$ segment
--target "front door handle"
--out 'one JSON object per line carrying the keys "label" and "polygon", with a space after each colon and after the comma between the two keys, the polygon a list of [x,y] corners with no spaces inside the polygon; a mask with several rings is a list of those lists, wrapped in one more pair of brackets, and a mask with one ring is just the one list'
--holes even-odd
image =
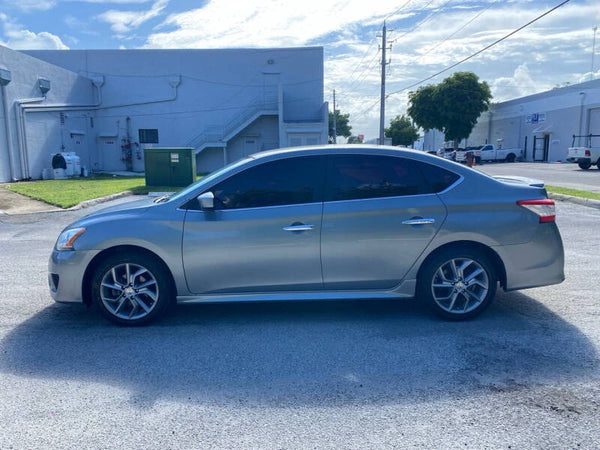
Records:
{"label": "front door handle", "polygon": [[406,220],[402,221],[402,224],[407,225],[420,225],[431,224],[435,223],[435,219],[431,218],[413,218]]}
{"label": "front door handle", "polygon": [[289,226],[284,227],[283,230],[292,232],[307,231],[314,229],[314,225],[306,224],[296,224],[296,223]]}

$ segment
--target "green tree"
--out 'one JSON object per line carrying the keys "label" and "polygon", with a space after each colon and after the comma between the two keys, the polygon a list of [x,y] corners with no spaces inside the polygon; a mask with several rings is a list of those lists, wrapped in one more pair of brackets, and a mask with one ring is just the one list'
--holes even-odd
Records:
{"label": "green tree", "polygon": [[397,145],[410,146],[418,139],[418,131],[410,119],[403,115],[401,116],[396,116],[390,123],[390,127],[385,129],[385,137],[392,137],[392,145],[397,146]]}
{"label": "green tree", "polygon": [[453,140],[455,150],[460,140],[468,137],[481,114],[489,108],[492,96],[489,86],[485,81],[479,82],[478,76],[471,72],[457,72],[437,85],[430,85],[422,87],[409,93],[409,107],[407,112],[417,125],[427,131],[434,128],[444,132],[446,140]]}
{"label": "green tree", "polygon": [[[339,110],[335,110],[336,118],[336,136],[342,136],[348,138],[351,136],[351,128],[352,128],[349,124],[349,114],[341,114]],[[333,113],[329,111],[329,131],[328,135],[330,144],[334,142],[333,133]]]}

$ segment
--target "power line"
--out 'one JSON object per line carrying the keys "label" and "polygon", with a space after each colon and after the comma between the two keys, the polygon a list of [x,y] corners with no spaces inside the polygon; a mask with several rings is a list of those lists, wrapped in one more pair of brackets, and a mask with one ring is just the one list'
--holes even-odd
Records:
{"label": "power line", "polygon": [[469,60],[510,37],[530,25],[544,17],[569,2],[571,0],[565,0],[556,6],[520,27],[476,52],[469,56],[441,70],[430,76],[399,90],[392,92],[387,95],[388,97],[395,94],[402,92],[425,82]]}
{"label": "power line", "polygon": [[385,21],[392,16],[396,14],[406,7],[412,0],[407,0],[404,4],[394,11],[386,16],[383,20]]}
{"label": "power line", "polygon": [[[448,0],[441,6],[435,11],[433,12],[428,16],[412,28],[402,34],[394,39],[396,41],[411,33],[415,30],[421,26],[433,17],[441,12],[452,0]],[[424,10],[435,0],[431,0],[422,8],[420,9]]]}
{"label": "power line", "polygon": [[436,45],[432,47],[424,53],[420,55],[422,57],[430,53],[434,50],[438,48],[454,36],[465,28],[470,24],[493,6],[499,0],[495,0],[486,7],[486,8],[482,10],[471,19],[448,36],[443,40]]}
{"label": "power line", "polygon": [[[356,83],[360,83],[362,81],[361,78],[365,73],[372,68],[372,62],[377,58],[378,54],[374,55],[365,68],[355,79],[351,79],[365,59],[372,47],[372,45],[375,41],[375,37],[370,40],[369,46],[363,55],[360,61],[354,68],[349,77],[351,85],[345,90],[350,90],[355,87]],[[395,10],[387,15],[384,19],[384,21],[390,17],[396,14],[406,7],[413,0],[408,0]],[[430,0],[425,6],[421,8],[422,10],[431,4],[434,0]],[[411,31],[417,28],[415,27],[409,31]],[[448,1],[446,4],[450,2]],[[417,27],[421,25],[419,24]],[[362,79],[366,78],[366,76]]]}

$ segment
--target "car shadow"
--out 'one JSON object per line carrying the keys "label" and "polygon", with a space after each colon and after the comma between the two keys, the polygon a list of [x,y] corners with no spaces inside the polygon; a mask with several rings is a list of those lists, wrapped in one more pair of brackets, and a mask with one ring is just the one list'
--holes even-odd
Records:
{"label": "car shadow", "polygon": [[437,319],[422,309],[416,301],[374,301],[180,305],[166,320],[150,327],[124,328],[106,323],[97,313],[78,306],[51,305],[18,326],[0,342],[0,371],[25,377],[74,380],[100,383],[127,390],[132,404],[146,409],[162,398],[204,403],[242,402],[247,405],[291,406],[314,405],[327,407],[343,404],[427,401],[436,398],[459,395],[478,395],[490,390],[514,390],[526,385],[568,381],[582,378],[597,372],[598,358],[593,345],[577,328],[562,319],[539,302],[524,294],[499,292],[495,303],[478,319],[465,322],[448,322]]}

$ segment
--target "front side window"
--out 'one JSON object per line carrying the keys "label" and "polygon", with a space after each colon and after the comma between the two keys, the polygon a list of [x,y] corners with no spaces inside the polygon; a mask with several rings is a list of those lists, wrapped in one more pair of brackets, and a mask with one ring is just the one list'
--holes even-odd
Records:
{"label": "front side window", "polygon": [[322,157],[317,156],[289,158],[265,163],[250,168],[225,180],[212,188],[215,199],[215,209],[233,209],[262,207],[310,203],[322,201],[321,190],[323,179]]}
{"label": "front side window", "polygon": [[329,158],[327,178],[328,191],[325,200],[332,201],[387,197],[414,195],[430,193],[431,189],[421,173],[417,168],[414,161],[403,158],[388,156],[364,155],[334,155]]}

